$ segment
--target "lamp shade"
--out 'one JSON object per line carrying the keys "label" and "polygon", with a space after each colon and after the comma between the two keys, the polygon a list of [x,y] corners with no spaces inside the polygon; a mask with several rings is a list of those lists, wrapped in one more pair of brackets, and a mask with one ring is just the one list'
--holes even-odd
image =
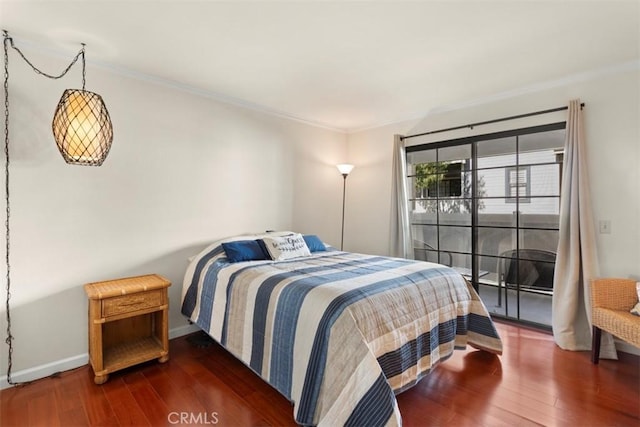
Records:
{"label": "lamp shade", "polygon": [[352,170],[354,167],[354,165],[350,164],[338,164],[336,166],[340,172],[340,173],[344,175],[348,175]]}
{"label": "lamp shade", "polygon": [[66,89],[63,94],[55,111],[52,126],[54,137],[59,150],[65,161],[70,164],[100,166],[107,156],[111,147],[113,138],[113,131],[110,116],[100,95],[88,91],[76,89]]}

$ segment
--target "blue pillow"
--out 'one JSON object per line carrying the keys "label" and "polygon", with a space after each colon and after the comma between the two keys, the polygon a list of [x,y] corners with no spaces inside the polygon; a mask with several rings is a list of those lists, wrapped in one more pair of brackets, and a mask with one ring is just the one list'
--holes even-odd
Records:
{"label": "blue pillow", "polygon": [[326,251],[326,247],[319,237],[315,235],[303,235],[303,238],[308,247],[310,251],[311,252]]}
{"label": "blue pillow", "polygon": [[257,239],[256,241],[263,253],[265,258],[263,259],[267,260],[271,260],[272,258],[269,252],[263,239]]}
{"label": "blue pillow", "polygon": [[226,242],[221,244],[230,262],[234,263],[236,262],[256,260],[267,260],[271,259],[263,249],[258,240],[242,240],[240,241]]}

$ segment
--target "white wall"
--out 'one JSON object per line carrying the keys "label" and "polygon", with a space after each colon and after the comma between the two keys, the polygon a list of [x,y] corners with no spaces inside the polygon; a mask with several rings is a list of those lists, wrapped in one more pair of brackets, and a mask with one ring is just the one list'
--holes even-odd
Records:
{"label": "white wall", "polygon": [[[215,239],[233,234],[274,229],[294,229],[317,234],[330,244],[339,245],[342,179],[334,165],[346,159],[346,135],[246,109],[91,66],[87,70],[87,89],[102,94],[111,115],[115,134],[112,150],[102,168],[65,165],[55,146],[50,128],[53,112],[64,89],[81,85],[80,68],[76,66],[66,78],[56,82],[36,76],[12,50],[10,54],[11,144],[11,234],[12,320],[14,347],[13,373],[72,357],[76,363],[87,353],[87,304],[83,283],[155,272],[170,278],[170,328],[177,332],[187,324],[180,313],[180,290],[188,259]],[[38,67],[53,73],[63,69],[68,61],[25,50]],[[6,374],[6,346],[2,343],[0,374]],[[5,315],[3,311],[0,329],[5,330]]]}
{"label": "white wall", "polygon": [[[601,276],[640,277],[640,153],[640,74],[637,64],[575,76],[562,81],[539,86],[539,90],[522,91],[521,95],[505,97],[476,105],[428,115],[423,119],[386,126],[349,135],[348,148],[349,161],[357,165],[350,180],[345,237],[345,247],[354,251],[388,255],[392,148],[394,133],[407,135],[567,105],[569,100],[579,98],[586,103],[584,113],[588,163],[592,190],[592,202],[596,224],[601,220],[611,220],[611,234],[596,235]],[[565,120],[566,111],[533,118],[499,123],[407,141],[411,144],[448,139]]]}

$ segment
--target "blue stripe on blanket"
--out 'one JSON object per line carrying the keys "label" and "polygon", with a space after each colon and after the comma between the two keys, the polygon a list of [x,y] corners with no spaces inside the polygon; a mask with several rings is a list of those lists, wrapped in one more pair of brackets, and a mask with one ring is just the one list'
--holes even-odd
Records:
{"label": "blue stripe on blanket", "polygon": [[225,257],[224,259],[216,260],[206,271],[203,281],[202,290],[200,296],[200,309],[196,323],[201,327],[207,331],[211,330],[210,325],[213,312],[213,302],[218,280],[218,272],[230,264]]}
{"label": "blue stripe on blanket", "polygon": [[418,281],[427,280],[436,276],[447,275],[443,268],[432,268],[412,273],[408,275],[385,280],[344,293],[333,300],[327,308],[318,326],[306,373],[296,421],[303,424],[312,424],[314,412],[322,383],[318,379],[323,378],[326,362],[327,350],[331,328],[339,316],[350,304],[367,297],[387,290],[412,284]]}
{"label": "blue stripe on blanket", "polygon": [[[297,324],[298,309],[294,308],[281,309],[283,297],[287,298],[290,293],[289,288],[297,288],[302,287],[300,294],[302,299],[314,287],[325,282],[317,283],[316,276],[308,277],[312,274],[327,271],[327,265],[322,265],[280,273],[266,279],[260,286],[257,292],[254,306],[252,352],[249,366],[261,375],[264,352],[264,342],[266,330],[266,321],[270,301],[274,288],[284,280],[300,276],[306,282],[301,284],[297,280],[288,285],[279,297],[276,312],[276,324],[282,318],[280,323],[284,322],[288,329]],[[375,262],[385,259],[381,257],[372,257],[365,260],[351,260],[330,265],[330,269],[353,267],[371,262]],[[286,347],[291,347],[292,354],[293,338],[285,342]],[[290,396],[289,390],[282,390],[276,386],[285,396]],[[233,286],[233,281],[230,281],[229,289]],[[291,315],[295,315],[295,319],[291,319]],[[277,337],[277,331],[272,334]]]}
{"label": "blue stripe on blanket", "polygon": [[468,315],[464,315],[466,316],[458,316],[457,319],[456,326],[458,335],[465,335],[467,334],[469,321]]}
{"label": "blue stripe on blanket", "polygon": [[468,318],[468,331],[476,333],[497,339],[501,339],[500,338],[494,324],[489,317],[482,316],[474,313],[469,313]]}
{"label": "blue stripe on blanket", "polygon": [[198,285],[198,281],[205,266],[212,258],[224,252],[222,246],[218,246],[200,259],[197,264],[193,275],[191,283],[185,295],[181,309],[182,313],[188,317],[190,317],[195,308],[197,297]]}
{"label": "blue stripe on blanket", "polygon": [[393,402],[395,398],[388,385],[384,376],[381,374],[357,404],[345,423],[345,427],[380,426],[385,426],[393,414],[394,408]]}
{"label": "blue stripe on blanket", "polygon": [[418,360],[427,355],[429,355],[441,345],[455,340],[455,335],[458,333],[457,326],[460,322],[456,319],[452,319],[435,326],[429,331],[410,341],[398,348],[382,355],[377,359],[386,377],[391,378],[405,371],[416,364]]}
{"label": "blue stripe on blanket", "polygon": [[[272,348],[277,349],[271,355],[270,383],[287,396],[291,396],[292,377],[294,354],[294,344],[301,307],[307,294],[317,286],[328,284],[343,280],[347,280],[396,268],[407,263],[407,260],[393,259],[388,259],[381,263],[371,264],[385,258],[369,258],[365,266],[346,271],[341,271],[319,276],[304,277],[288,286],[283,290],[278,299],[272,337]],[[258,332],[264,333],[265,325],[263,324]],[[258,350],[262,359],[263,345]],[[262,303],[256,302],[257,305]]]}

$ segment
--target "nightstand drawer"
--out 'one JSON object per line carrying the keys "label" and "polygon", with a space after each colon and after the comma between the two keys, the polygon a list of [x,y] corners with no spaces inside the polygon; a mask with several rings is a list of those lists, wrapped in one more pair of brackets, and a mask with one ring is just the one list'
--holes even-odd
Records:
{"label": "nightstand drawer", "polygon": [[157,307],[163,304],[163,290],[159,290],[150,291],[116,297],[109,298],[102,300],[102,317],[108,317],[133,312],[150,308]]}

